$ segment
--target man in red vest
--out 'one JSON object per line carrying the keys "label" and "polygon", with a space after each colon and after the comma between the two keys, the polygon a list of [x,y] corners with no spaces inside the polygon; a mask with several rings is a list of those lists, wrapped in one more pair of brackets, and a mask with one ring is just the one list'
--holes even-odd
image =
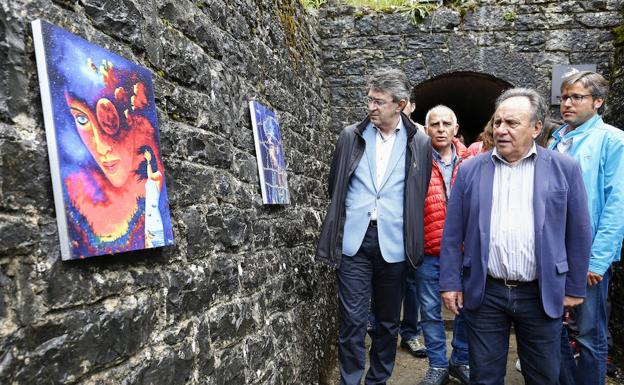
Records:
{"label": "man in red vest", "polygon": [[466,147],[454,137],[459,127],[455,113],[447,106],[439,105],[429,110],[425,119],[426,130],[431,139],[432,150],[432,172],[429,187],[426,195],[424,211],[425,256],[422,264],[415,273],[420,305],[421,323],[430,367],[420,385],[440,385],[446,383],[450,375],[456,378],[463,384],[469,384],[468,348],[466,330],[462,312],[455,318],[452,343],[453,351],[449,362],[446,355],[446,337],[441,312],[441,302],[439,286],[440,262],[439,264],[440,247],[448,200],[456,173],[462,160],[468,156]]}

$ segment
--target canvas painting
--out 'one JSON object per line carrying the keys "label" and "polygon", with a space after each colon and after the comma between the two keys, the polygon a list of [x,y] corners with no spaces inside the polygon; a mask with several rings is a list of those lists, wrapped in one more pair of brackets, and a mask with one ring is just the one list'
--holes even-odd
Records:
{"label": "canvas painting", "polygon": [[265,204],[290,204],[290,199],[287,180],[287,176],[282,143],[282,138],[277,120],[274,112],[256,101],[250,101],[249,103],[254,135],[256,154],[263,202]]}
{"label": "canvas painting", "polygon": [[174,242],[169,210],[165,173],[160,151],[159,134],[151,74],[148,70],[45,21],[36,20],[32,24],[56,211],[62,259],[69,260],[170,245]]}

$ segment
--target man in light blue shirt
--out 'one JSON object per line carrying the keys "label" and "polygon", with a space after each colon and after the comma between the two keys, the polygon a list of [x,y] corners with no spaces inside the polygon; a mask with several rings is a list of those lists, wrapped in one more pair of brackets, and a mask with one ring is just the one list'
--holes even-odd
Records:
{"label": "man in light blue shirt", "polygon": [[566,124],[553,133],[554,140],[549,147],[571,156],[580,163],[584,184],[587,191],[593,238],[587,282],[587,297],[584,303],[575,309],[575,317],[579,330],[577,345],[580,349],[580,357],[577,366],[571,365],[562,369],[573,371],[576,384],[589,385],[605,385],[607,350],[607,334],[608,320],[606,307],[612,262],[619,261],[624,233],[624,223],[621,214],[624,209],[624,132],[603,122],[598,112],[603,106],[608,90],[608,83],[600,74],[586,71],[571,74],[564,78],[561,87],[561,102],[560,109],[563,119]]}

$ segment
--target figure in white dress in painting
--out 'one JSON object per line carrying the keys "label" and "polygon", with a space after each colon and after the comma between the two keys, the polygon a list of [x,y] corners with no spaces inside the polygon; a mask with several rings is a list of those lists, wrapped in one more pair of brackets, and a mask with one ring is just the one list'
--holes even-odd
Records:
{"label": "figure in white dress in painting", "polygon": [[164,246],[164,231],[162,219],[159,207],[160,194],[162,187],[163,177],[158,168],[151,146],[142,146],[139,151],[145,156],[145,167],[140,170],[145,170],[145,174],[141,173],[140,178],[146,178],[145,189],[145,247],[148,248]]}

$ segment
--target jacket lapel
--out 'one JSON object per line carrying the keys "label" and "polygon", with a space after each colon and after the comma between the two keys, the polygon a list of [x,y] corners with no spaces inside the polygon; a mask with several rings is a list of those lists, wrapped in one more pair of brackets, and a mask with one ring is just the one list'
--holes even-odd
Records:
{"label": "jacket lapel", "polygon": [[363,133],[363,137],[366,143],[365,154],[368,162],[370,175],[374,190],[377,191],[376,186],[376,138],[377,130],[370,123],[365,129]]}
{"label": "jacket lapel", "polygon": [[406,149],[407,139],[405,127],[397,132],[390,159],[380,186],[379,190],[381,190],[389,178],[393,171],[396,167],[399,160],[402,156]]}
{"label": "jacket lapel", "polygon": [[484,268],[487,270],[487,261],[486,257],[489,253],[490,226],[492,206],[494,173],[495,169],[494,162],[491,156],[491,150],[487,156],[483,158],[478,189],[479,199],[479,226],[481,238],[481,257],[484,262],[485,266]]}
{"label": "jacket lapel", "polygon": [[547,195],[549,181],[548,177],[551,158],[549,153],[537,146],[537,156],[535,160],[534,179],[533,204],[534,214],[534,230],[536,234],[540,233],[545,221],[545,198]]}

